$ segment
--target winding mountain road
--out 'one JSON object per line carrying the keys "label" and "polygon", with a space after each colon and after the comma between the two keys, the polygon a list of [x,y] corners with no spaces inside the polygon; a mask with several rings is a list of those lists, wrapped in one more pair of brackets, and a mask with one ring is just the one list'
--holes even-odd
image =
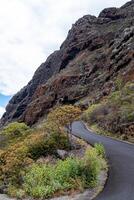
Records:
{"label": "winding mountain road", "polygon": [[95,198],[95,200],[134,200],[134,145],[119,141],[103,136],[98,135],[87,129],[85,125],[81,122],[74,122],[72,126],[73,134],[81,138],[82,138],[91,144],[97,143],[99,142],[103,144],[106,150],[106,154],[109,162],[109,176],[107,182],[103,191],[100,195]]}
{"label": "winding mountain road", "polygon": [[[87,129],[83,122],[74,122],[72,128],[74,136],[75,135],[81,138],[82,138],[88,142],[93,145],[94,144],[99,142],[103,144],[106,150],[107,157],[109,162],[110,169],[109,170],[109,177],[102,193],[95,198],[95,200],[134,200],[134,145],[119,141],[103,136],[98,135]],[[4,195],[0,195],[0,200],[12,200],[14,199],[10,199]],[[0,138],[1,140],[4,138]]]}

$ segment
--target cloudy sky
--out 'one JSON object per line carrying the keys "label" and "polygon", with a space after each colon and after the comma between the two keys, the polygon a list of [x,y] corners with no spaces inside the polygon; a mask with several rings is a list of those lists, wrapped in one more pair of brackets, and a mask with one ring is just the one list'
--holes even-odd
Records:
{"label": "cloudy sky", "polygon": [[13,95],[25,85],[31,78],[36,68],[43,62],[44,62],[48,55],[60,47],[60,45],[66,37],[68,31],[76,20],[84,15],[89,14],[98,15],[103,8],[108,7],[114,6],[118,7],[124,4],[127,0],[4,0],[0,0],[0,67],[0,117],[4,111],[4,108],[11,97]]}

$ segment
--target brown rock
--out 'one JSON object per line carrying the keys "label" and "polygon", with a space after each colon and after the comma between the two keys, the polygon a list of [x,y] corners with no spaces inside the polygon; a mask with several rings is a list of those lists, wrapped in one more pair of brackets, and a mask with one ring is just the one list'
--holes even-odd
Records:
{"label": "brown rock", "polygon": [[35,123],[55,105],[61,103],[75,103],[83,97],[89,96],[96,101],[109,93],[113,89],[113,85],[111,83],[118,75],[123,76],[125,81],[133,80],[134,75],[133,71],[134,61],[134,1],[130,1],[120,8],[112,8],[104,9],[100,14],[98,18],[94,16],[87,15],[78,20],[72,27],[68,34],[67,38],[63,43],[58,51],[49,56],[45,63],[40,66],[35,73],[31,81],[19,92],[12,98],[7,106],[6,111],[0,122],[0,126],[2,126],[9,122],[16,120],[25,122],[30,125]]}

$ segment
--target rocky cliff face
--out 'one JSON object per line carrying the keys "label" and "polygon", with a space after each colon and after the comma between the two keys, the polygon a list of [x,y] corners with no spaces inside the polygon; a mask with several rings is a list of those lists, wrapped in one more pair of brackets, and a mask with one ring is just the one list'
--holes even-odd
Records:
{"label": "rocky cliff face", "polygon": [[23,121],[30,125],[34,124],[36,122],[55,105],[61,103],[74,103],[84,97],[89,96],[89,100],[95,101],[110,93],[110,91],[114,89],[114,79],[119,75],[123,76],[125,81],[134,80],[134,5],[134,1],[132,0],[120,8],[109,8],[102,11],[98,17],[87,15],[78,20],[72,27],[68,34],[67,38],[63,43],[58,51],[49,56],[45,63],[40,66],[35,73],[31,81],[20,91],[12,98],[6,108],[6,112],[1,119],[0,124],[2,126],[9,122],[16,120]]}

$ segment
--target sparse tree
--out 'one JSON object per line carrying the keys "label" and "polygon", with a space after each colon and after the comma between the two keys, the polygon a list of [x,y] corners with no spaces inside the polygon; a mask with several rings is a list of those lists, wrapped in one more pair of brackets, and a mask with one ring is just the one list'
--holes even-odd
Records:
{"label": "sparse tree", "polygon": [[78,120],[81,113],[81,112],[80,108],[72,105],[63,105],[65,106],[58,107],[51,112],[49,113],[48,118],[48,122],[50,121],[55,123],[57,125],[55,126],[62,127],[67,127],[70,135],[72,134],[72,123],[77,120]]}

